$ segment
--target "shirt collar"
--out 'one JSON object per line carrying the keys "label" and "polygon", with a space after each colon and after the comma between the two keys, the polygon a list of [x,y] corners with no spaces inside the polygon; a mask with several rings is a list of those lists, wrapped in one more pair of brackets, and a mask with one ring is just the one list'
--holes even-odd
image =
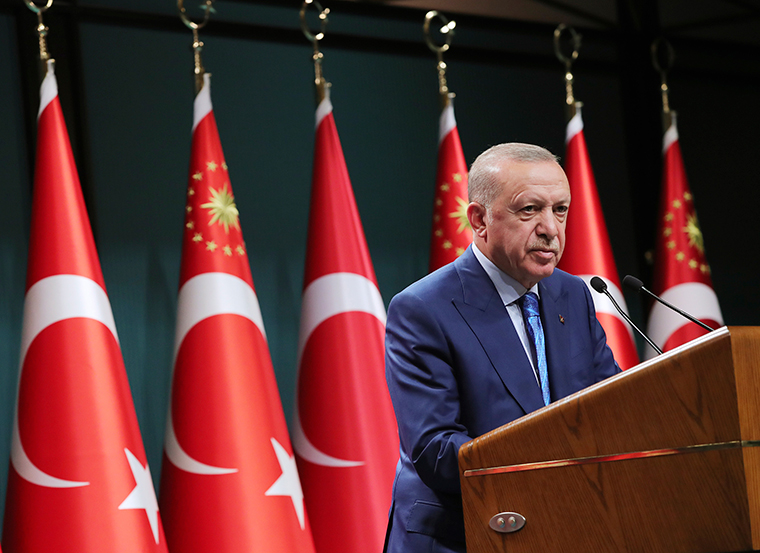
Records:
{"label": "shirt collar", "polygon": [[[493,283],[504,305],[508,305],[520,299],[528,290],[513,278],[504,272],[482,253],[480,249],[473,243],[472,248],[474,255],[485,271]],[[530,290],[540,297],[538,291],[538,284],[536,284]]]}

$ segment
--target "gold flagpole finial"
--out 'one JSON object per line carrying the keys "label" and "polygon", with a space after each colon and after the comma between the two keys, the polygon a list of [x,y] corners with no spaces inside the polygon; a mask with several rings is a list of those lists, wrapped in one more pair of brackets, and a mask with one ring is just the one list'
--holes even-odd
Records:
{"label": "gold flagpole finial", "polygon": [[214,12],[213,3],[214,0],[206,0],[201,7],[204,12],[203,20],[199,23],[195,23],[187,17],[184,5],[184,0],[177,0],[180,19],[193,33],[193,42],[192,46],[194,54],[194,73],[196,94],[202,89],[205,71],[203,66],[201,54],[204,43],[200,41],[198,31],[207,24],[211,13]]}
{"label": "gold flagpole finial", "polygon": [[[318,104],[322,102],[326,96],[326,89],[330,87],[330,83],[324,79],[322,67],[323,55],[319,48],[319,43],[325,36],[326,27],[328,23],[329,8],[323,9],[319,2],[314,0],[305,0],[299,12],[301,28],[304,35],[313,45],[314,49],[313,58],[315,70],[315,84]],[[315,7],[318,13],[318,17],[320,22],[320,29],[316,34],[312,34],[308,26],[306,19],[307,8],[312,5]]]}
{"label": "gold flagpole finial", "polygon": [[54,0],[46,0],[45,6],[39,6],[32,0],[23,0],[29,9],[37,15],[38,23],[36,29],[38,37],[41,65],[41,70],[43,75],[47,72],[47,61],[54,62],[54,59],[51,58],[47,47],[46,39],[49,28],[44,24],[42,14],[52,6]]}
{"label": "gold flagpole finial", "polygon": [[[437,65],[439,84],[439,93],[441,98],[442,108],[447,107],[455,96],[448,88],[446,76],[447,66],[443,59],[443,53],[449,50],[456,25],[455,21],[450,21],[436,10],[431,10],[426,13],[423,28],[426,44],[437,56],[438,61]],[[440,46],[435,43],[431,37],[430,28],[431,23],[436,17],[440,19],[442,25],[438,30],[445,38],[444,43]]]}
{"label": "gold flagpole finial", "polygon": [[659,72],[661,81],[662,115],[663,128],[665,132],[670,127],[675,111],[672,111],[669,104],[669,88],[667,82],[667,74],[672,67],[675,59],[674,51],[670,43],[665,38],[658,38],[652,42],[651,51],[652,61],[654,69]]}
{"label": "gold flagpole finial", "polygon": [[[574,82],[574,77],[572,73],[572,65],[578,57],[581,44],[582,36],[576,32],[574,28],[561,23],[555,30],[553,34],[554,40],[555,55],[565,66],[566,110],[568,121],[576,114],[578,108],[582,107],[582,103],[577,101],[574,96],[573,86]],[[570,35],[569,44],[572,49],[569,55],[564,54],[561,42],[562,36],[565,31]]]}

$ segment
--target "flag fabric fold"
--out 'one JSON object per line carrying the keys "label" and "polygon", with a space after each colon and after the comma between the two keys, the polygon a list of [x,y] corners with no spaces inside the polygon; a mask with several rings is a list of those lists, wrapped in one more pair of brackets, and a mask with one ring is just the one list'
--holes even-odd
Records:
{"label": "flag fabric fold", "polygon": [[[663,167],[661,201],[659,211],[655,259],[653,292],[667,301],[689,312],[709,326],[716,328],[723,325],[723,319],[717,297],[712,286],[710,269],[705,256],[703,236],[699,224],[682,157],[675,113],[671,112],[671,123],[663,137]],[[649,336],[664,351],[675,348],[703,334],[707,331],[655,301],[650,312],[647,327]],[[647,346],[647,357],[653,357],[657,353]]]}
{"label": "flag fabric fold", "polygon": [[301,488],[274,373],[260,309],[251,274],[249,260],[211,102],[209,74],[195,100],[190,165],[185,210],[172,387],[166,433],[160,499],[169,546],[173,553],[213,552],[217,553],[274,552],[313,553],[314,548]]}
{"label": "flag fabric fold", "polygon": [[394,416],[384,376],[384,345],[385,311],[362,228],[332,111],[332,105],[328,95],[317,108],[314,165],[298,355],[298,380],[293,428],[293,438],[316,550],[321,553],[350,553],[382,550],[396,462],[398,458],[398,438]]}
{"label": "flag fabric fold", "polygon": [[608,343],[620,368],[626,369],[638,364],[639,360],[631,327],[618,312],[608,298],[594,291],[590,284],[592,278],[597,275],[604,280],[610,293],[620,306],[627,314],[627,306],[623,295],[610,241],[585,140],[581,109],[577,106],[575,115],[568,123],[566,133],[566,150],[565,169],[571,189],[572,207],[567,220],[565,249],[559,265],[561,269],[578,276],[586,282],[593,298],[598,319],[605,331]]}
{"label": "flag fabric fold", "polygon": [[468,195],[467,184],[468,172],[454,114],[453,101],[451,99],[441,113],[439,125],[439,144],[433,215],[429,268],[431,272],[453,261],[462,254],[472,241],[472,233],[467,217]]}
{"label": "flag fabric fold", "polygon": [[11,465],[9,472],[2,545],[7,553],[65,552],[80,553],[127,552],[167,552],[155,495],[126,374],[115,325],[59,101],[53,62],[49,62],[41,89],[31,226],[17,402],[12,432]]}

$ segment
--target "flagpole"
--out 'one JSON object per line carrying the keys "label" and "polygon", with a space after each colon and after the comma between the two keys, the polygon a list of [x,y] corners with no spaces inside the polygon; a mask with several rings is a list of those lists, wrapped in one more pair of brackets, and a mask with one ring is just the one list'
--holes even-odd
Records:
{"label": "flagpole", "polygon": [[[626,369],[638,364],[639,360],[633,335],[631,329],[613,306],[615,301],[627,313],[627,307],[622,292],[611,244],[585,139],[582,111],[583,104],[574,97],[572,65],[578,57],[582,37],[571,27],[561,24],[553,31],[556,57],[565,65],[566,143],[566,152],[564,164],[572,196],[572,208],[567,222],[565,251],[559,265],[560,268],[583,279],[591,290],[597,317],[607,336],[607,341],[619,366]],[[590,281],[597,277],[603,279],[614,301],[610,301],[596,293]],[[561,42],[564,33],[569,34],[570,54],[565,54]]]}
{"label": "flagpole", "polygon": [[[569,27],[562,22],[555,30],[553,34],[555,51],[556,56],[565,66],[566,114],[567,122],[571,121],[583,104],[575,100],[573,87],[574,83],[574,76],[572,72],[572,66],[574,62],[578,57],[582,39],[582,35],[578,34],[573,27]],[[570,43],[572,50],[569,56],[564,54],[561,43],[562,36],[565,31],[570,34]]]}
{"label": "flagpole", "polygon": [[186,17],[181,0],[177,0],[180,18],[193,33],[196,87],[178,295],[175,343],[159,502],[165,517],[166,534],[173,553],[238,553],[242,551],[304,553],[314,553],[313,539],[274,371],[241,223],[211,99],[211,74],[204,71],[198,30],[208,22],[212,1],[206,0],[204,21],[195,24]]}
{"label": "flagpole", "polygon": [[49,28],[44,24],[42,14],[48,10],[53,5],[53,0],[47,0],[45,5],[40,7],[31,0],[24,0],[28,8],[37,15],[38,23],[36,29],[38,36],[38,41],[40,53],[40,77],[42,80],[47,72],[48,62],[56,62],[50,56],[47,46],[46,38]]}
{"label": "flagpole", "polygon": [[2,543],[6,553],[30,553],[48,551],[91,553],[121,550],[166,553],[165,538],[108,295],[60,103],[53,61],[48,53],[42,13],[53,4],[51,0],[42,8],[26,0],[27,6],[38,15],[39,54],[47,70],[40,89],[33,191],[21,350]]}
{"label": "flagpole", "polygon": [[[437,67],[441,112],[439,120],[438,152],[429,261],[429,271],[431,272],[457,259],[472,242],[472,233],[466,215],[468,195],[467,187],[468,173],[454,113],[453,101],[455,94],[450,91],[447,82],[447,65],[443,59],[443,53],[450,49],[456,23],[449,20],[437,11],[431,10],[425,16],[423,32],[427,47],[437,56]],[[443,44],[439,45],[431,37],[431,23],[438,18],[441,25],[438,30],[443,37]]]}
{"label": "flagpole", "polygon": [[[398,459],[398,433],[384,373],[384,342],[385,308],[378,286],[333,114],[329,85],[322,74],[322,56],[317,44],[324,38],[327,12],[316,1],[305,0],[300,13],[303,33],[314,44],[315,81],[318,103],[315,114],[314,158],[297,358],[297,378],[292,433],[304,498],[317,553],[349,553],[381,550],[387,525],[395,467]],[[317,34],[310,32],[306,24],[306,12],[311,4],[317,9],[322,27]]]}
{"label": "flagpole", "polygon": [[[448,66],[443,59],[443,53],[449,51],[456,24],[455,20],[450,21],[442,14],[435,10],[431,10],[426,13],[423,28],[426,43],[430,50],[434,52],[437,56],[437,65],[439,84],[439,91],[442,109],[448,107],[455,96],[455,94],[448,89],[446,74]],[[445,42],[440,46],[435,43],[431,37],[430,28],[431,22],[436,18],[440,19],[442,25],[439,30],[441,34],[445,37]]]}
{"label": "flagpole", "polygon": [[[313,0],[305,0],[303,3],[299,13],[301,28],[303,33],[308,40],[313,43],[314,50],[313,57],[315,72],[315,81],[317,106],[325,99],[327,94],[326,90],[332,85],[324,79],[322,68],[323,54],[319,48],[319,42],[324,39],[326,28],[328,21],[327,17],[330,12],[329,8],[324,8],[317,2]],[[315,34],[310,32],[306,18],[307,8],[312,5],[317,9],[320,22],[320,30]]]}
{"label": "flagpole", "polygon": [[203,20],[199,23],[195,23],[187,17],[184,5],[184,0],[178,0],[178,10],[181,21],[193,32],[193,42],[192,46],[194,54],[194,78],[196,95],[203,87],[205,70],[202,61],[201,51],[204,45],[200,40],[198,31],[208,23],[210,15],[213,11],[213,0],[205,0],[205,3],[200,7],[204,12]]}
{"label": "flagpole", "polygon": [[[671,68],[675,57],[671,46],[665,39],[658,39],[653,42],[651,49],[653,67],[660,73],[661,82],[663,135],[662,154],[663,158],[661,191],[655,253],[653,291],[659,296],[672,304],[686,306],[707,326],[716,327],[723,325],[723,318],[717,296],[712,286],[711,271],[705,253],[704,240],[697,216],[693,195],[688,182],[680,145],[676,112],[670,108],[667,74]],[[674,312],[654,302],[649,313],[647,328],[648,334],[663,351],[667,351],[685,343],[705,333],[704,329],[686,321]],[[646,357],[653,357],[653,350],[646,349]]]}
{"label": "flagpole", "polygon": [[[673,122],[673,120],[676,115],[675,111],[671,111],[669,100],[669,87],[667,83],[667,74],[672,67],[675,58],[674,51],[671,44],[666,40],[662,38],[657,38],[652,44],[651,48],[652,62],[655,69],[660,75],[661,82],[662,116],[663,132],[666,132]],[[664,55],[664,65],[659,63]]]}

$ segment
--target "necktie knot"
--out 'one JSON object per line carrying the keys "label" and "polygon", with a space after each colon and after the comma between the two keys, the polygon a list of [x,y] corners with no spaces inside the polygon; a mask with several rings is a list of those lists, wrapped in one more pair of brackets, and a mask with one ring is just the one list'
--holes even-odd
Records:
{"label": "necktie knot", "polygon": [[537,295],[533,292],[528,292],[523,295],[522,301],[523,305],[523,312],[526,317],[540,317],[539,310],[539,306],[538,299]]}

